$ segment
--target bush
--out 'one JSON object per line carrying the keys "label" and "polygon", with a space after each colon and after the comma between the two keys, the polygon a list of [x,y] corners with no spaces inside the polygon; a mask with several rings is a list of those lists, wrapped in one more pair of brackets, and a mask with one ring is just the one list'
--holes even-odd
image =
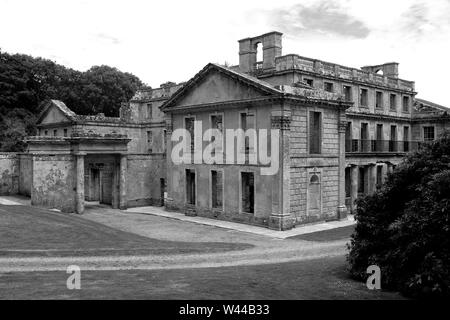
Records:
{"label": "bush", "polygon": [[449,295],[450,281],[450,257],[449,253],[450,243],[449,219],[450,207],[450,134],[446,133],[438,140],[424,147],[419,151],[409,155],[405,159],[388,178],[383,187],[373,195],[369,195],[357,200],[356,227],[351,239],[347,258],[352,276],[360,280],[367,279],[366,268],[371,265],[378,265],[381,269],[382,288],[397,290],[408,296],[417,297],[441,297]]}

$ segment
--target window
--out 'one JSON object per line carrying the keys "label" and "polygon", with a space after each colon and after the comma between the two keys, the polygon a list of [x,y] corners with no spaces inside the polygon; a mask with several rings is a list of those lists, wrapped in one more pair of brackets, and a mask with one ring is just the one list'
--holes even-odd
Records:
{"label": "window", "polygon": [[403,99],[403,112],[409,112],[409,98],[408,96],[404,96]]}
{"label": "window", "polygon": [[390,136],[389,147],[389,151],[392,152],[396,152],[397,150],[397,127],[394,125],[392,125],[391,128]]}
{"label": "window", "polygon": [[365,168],[363,167],[359,167],[359,178],[358,189],[358,193],[364,194],[365,192]]}
{"label": "window", "polygon": [[194,151],[194,143],[195,139],[194,132],[194,128],[195,118],[193,117],[188,117],[186,118],[185,119],[185,128],[189,133],[188,142],[190,138],[190,147],[192,154]]}
{"label": "window", "polygon": [[407,126],[405,126],[403,132],[403,137],[404,143],[403,141],[404,148],[404,152],[409,152],[409,127]]}
{"label": "window", "polygon": [[360,105],[364,107],[367,107],[368,105],[368,90],[366,89],[361,89],[360,92]]}
{"label": "window", "polygon": [[[211,129],[216,129],[220,131],[223,135],[223,122],[222,115],[211,115],[210,119],[211,123]],[[220,153],[222,150],[223,144],[223,140],[221,143],[221,146],[217,148]],[[212,153],[212,156],[214,156],[216,150],[214,149]],[[215,138],[216,137],[212,137],[211,142],[213,142]]]}
{"label": "window", "polygon": [[195,205],[196,203],[196,183],[195,170],[190,169],[186,169],[186,201],[188,204]]}
{"label": "window", "polygon": [[55,136],[59,135],[57,134],[57,130],[53,130],[53,136],[57,137]]}
{"label": "window", "polygon": [[376,91],[376,108],[378,108],[382,109],[383,107],[383,93],[379,91]]}
{"label": "window", "polygon": [[[245,131],[249,129],[255,129],[256,125],[255,124],[255,117],[253,114],[247,113],[242,113],[240,114],[241,118],[240,120],[241,128],[245,133]],[[249,153],[254,151],[254,145],[253,145],[255,141],[254,140],[251,146],[250,143],[250,138],[246,134],[245,139],[244,145],[245,151],[245,153]]]}
{"label": "window", "polygon": [[64,137],[67,137],[68,131],[67,129],[64,129],[63,132]]}
{"label": "window", "polygon": [[325,81],[324,86],[325,91],[329,92],[333,92],[333,83],[326,82]]}
{"label": "window", "polygon": [[397,107],[396,102],[397,99],[396,94],[390,94],[390,110],[396,111]]}
{"label": "window", "polygon": [[303,81],[308,85],[312,87],[313,87],[314,82],[313,79],[304,78]]}
{"label": "window", "polygon": [[344,84],[343,88],[343,92],[345,100],[346,101],[352,101],[351,90],[351,86],[345,86]]}
{"label": "window", "polygon": [[350,167],[346,167],[345,170],[345,194],[346,198],[350,198],[351,196],[351,169]]}
{"label": "window", "polygon": [[425,126],[427,127],[423,127],[423,137],[425,142],[432,141],[434,141],[435,137],[435,131],[433,126]]}
{"label": "window", "polygon": [[321,113],[319,112],[310,111],[309,128],[309,153],[312,154],[320,154],[321,152]]}
{"label": "window", "polygon": [[152,146],[153,142],[152,131],[147,131],[147,142],[148,152],[151,153],[152,151]]}
{"label": "window", "polygon": [[247,213],[254,213],[254,174],[252,173],[246,172],[242,172],[241,175],[241,190],[242,212]]}
{"label": "window", "polygon": [[147,119],[152,119],[152,104],[150,103],[148,104],[147,105],[147,109],[146,116],[147,114]]}
{"label": "window", "polygon": [[44,133],[45,136],[48,136],[48,130],[45,130]]}
{"label": "window", "polygon": [[379,189],[381,188],[382,184],[382,166],[376,166],[376,188]]}
{"label": "window", "polygon": [[360,136],[361,142],[360,151],[363,152],[369,152],[370,150],[371,142],[369,139],[368,123],[361,123],[360,132]]}
{"label": "window", "polygon": [[165,128],[162,133],[162,147],[164,153],[166,151],[167,141],[167,132]]}
{"label": "window", "polygon": [[212,170],[211,173],[211,204],[212,208],[219,208],[221,209],[223,205],[223,175],[221,171]]}

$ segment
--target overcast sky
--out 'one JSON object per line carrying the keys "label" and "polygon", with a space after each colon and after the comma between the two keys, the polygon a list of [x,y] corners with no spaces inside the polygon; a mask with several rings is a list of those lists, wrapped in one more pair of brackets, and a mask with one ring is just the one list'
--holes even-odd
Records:
{"label": "overcast sky", "polygon": [[378,64],[395,61],[400,63],[399,69],[401,78],[415,81],[419,97],[450,107],[450,0],[379,0],[375,1],[353,0],[330,1],[326,0],[254,0],[204,1],[200,0],[178,1],[171,0],[153,1],[126,0],[54,0],[25,1],[21,0],[0,0],[0,48],[10,53],[23,53],[47,58],[74,69],[85,70],[94,65],[106,64],[134,74],[154,88],[167,81],[181,82],[189,79],[209,62],[238,64],[238,40],[250,36],[255,36],[274,30],[283,32],[283,54],[293,53],[353,67]]}

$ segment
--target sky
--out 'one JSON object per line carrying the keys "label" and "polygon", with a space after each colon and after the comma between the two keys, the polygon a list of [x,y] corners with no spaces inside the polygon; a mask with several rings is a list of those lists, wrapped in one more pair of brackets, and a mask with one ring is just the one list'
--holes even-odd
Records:
{"label": "sky", "polygon": [[238,40],[276,30],[283,33],[283,54],[296,54],[353,67],[381,64],[387,62],[399,62],[400,78],[415,81],[419,97],[450,107],[450,0],[379,0],[375,1],[357,0],[230,0],[226,1],[204,0],[175,1],[113,0],[0,0],[0,49],[9,53],[21,53],[47,58],[71,68],[83,71],[94,65],[106,64],[134,74],[147,84],[155,88],[167,81],[179,82],[187,81],[209,62],[238,64]]}

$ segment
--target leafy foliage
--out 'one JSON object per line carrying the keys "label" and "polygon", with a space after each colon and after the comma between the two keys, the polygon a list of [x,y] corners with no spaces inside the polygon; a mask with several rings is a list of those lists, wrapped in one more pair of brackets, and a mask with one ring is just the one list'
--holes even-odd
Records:
{"label": "leafy foliage", "polygon": [[77,114],[92,114],[103,113],[107,116],[118,116],[120,103],[129,100],[133,95],[137,88],[143,85],[140,79],[133,75],[108,66],[95,66],[84,72],[77,71],[57,64],[49,60],[20,54],[11,55],[0,51],[0,151],[21,151],[24,147],[22,140],[25,135],[33,133],[35,129],[34,124],[35,118],[38,113],[41,102],[47,99],[57,99],[62,101]]}
{"label": "leafy foliage", "polygon": [[422,297],[433,297],[448,296],[450,292],[450,228],[449,224],[450,214],[450,134],[446,133],[439,140],[425,146],[421,150],[406,157],[404,161],[388,178],[383,188],[374,194],[361,198],[357,202],[358,207],[356,216],[357,224],[349,246],[348,260],[351,274],[361,280],[367,278],[366,270],[369,265],[378,265],[381,269],[381,279],[383,288],[398,290],[409,296]]}

